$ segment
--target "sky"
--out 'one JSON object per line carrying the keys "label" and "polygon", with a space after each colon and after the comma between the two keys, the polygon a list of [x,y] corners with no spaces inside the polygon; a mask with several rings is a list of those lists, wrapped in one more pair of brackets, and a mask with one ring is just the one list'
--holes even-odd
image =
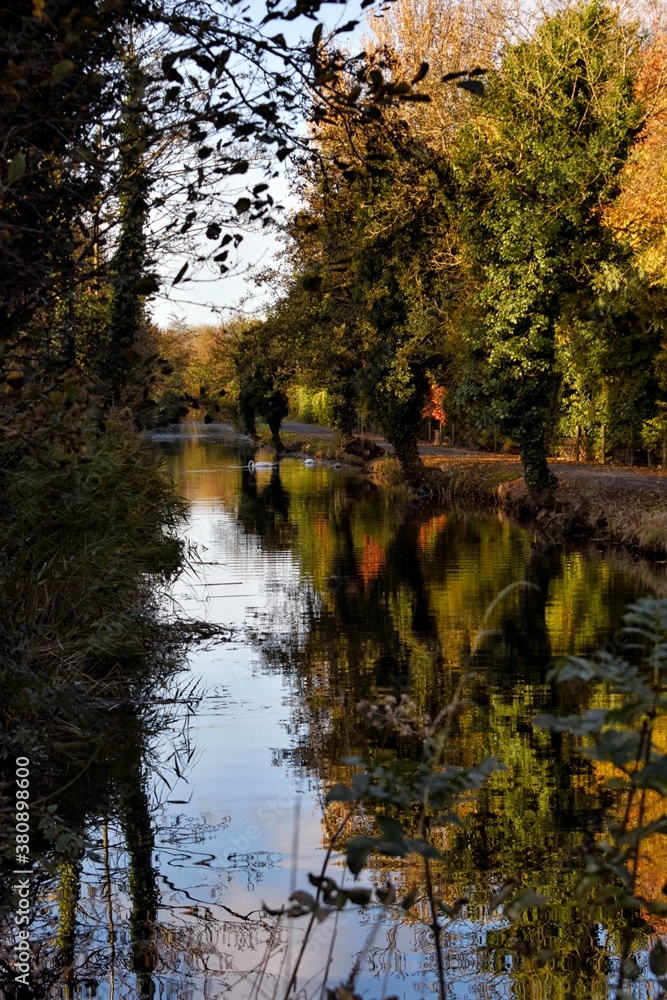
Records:
{"label": "sky", "polygon": [[[244,233],[244,238],[239,247],[237,264],[227,275],[216,277],[211,270],[206,272],[207,281],[185,281],[173,288],[168,280],[164,281],[161,292],[152,300],[152,315],[155,322],[163,328],[176,320],[192,325],[208,325],[226,321],[241,312],[260,312],[271,300],[271,292],[255,282],[254,277],[260,269],[278,266],[277,254],[280,248],[277,230],[268,228],[260,232],[251,232],[238,225],[238,230]],[[324,4],[320,10],[320,19],[327,29],[333,29],[355,18],[360,18],[360,25],[353,31],[339,37],[351,46],[357,45],[367,30],[358,0],[334,1]],[[272,22],[269,33],[283,32],[288,44],[295,44],[302,38],[311,38],[316,21],[301,18],[290,22]],[[290,191],[285,169],[277,164],[279,176],[272,181],[270,191],[275,201],[281,203],[288,213],[298,208],[298,200]],[[262,0],[251,0],[249,14],[260,20],[266,8]],[[180,262],[169,259],[169,274],[175,274],[180,266]],[[210,245],[204,239],[205,250],[210,251]],[[252,176],[251,172],[243,179],[246,183]],[[257,181],[265,179],[258,174]]]}

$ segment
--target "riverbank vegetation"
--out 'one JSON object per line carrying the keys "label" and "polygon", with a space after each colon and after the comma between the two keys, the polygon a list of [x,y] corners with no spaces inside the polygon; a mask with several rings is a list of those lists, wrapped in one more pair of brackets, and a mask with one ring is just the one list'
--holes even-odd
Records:
{"label": "riverbank vegetation", "polygon": [[492,508],[525,523],[532,524],[541,545],[559,544],[566,540],[593,541],[602,545],[620,545],[649,556],[658,556],[667,553],[667,491],[652,488],[653,473],[646,469],[634,472],[634,482],[612,472],[596,475],[596,466],[584,470],[579,466],[553,464],[552,468],[560,473],[551,504],[537,513],[521,473],[518,456],[466,456],[426,457],[423,462],[432,472],[424,491],[418,487],[406,488],[397,458],[387,457],[370,462],[369,473],[374,482],[390,486],[401,493],[407,503],[419,504],[436,502],[456,506],[474,504],[481,509]]}
{"label": "riverbank vegetation", "polygon": [[252,434],[255,411],[276,424],[291,399],[293,412],[304,412],[303,399],[318,400],[318,410],[345,440],[353,436],[361,412],[394,446],[408,480],[425,478],[416,443],[426,421],[461,443],[518,449],[530,497],[544,500],[556,486],[545,462],[566,436],[579,457],[665,463],[664,333],[666,312],[662,198],[666,120],[665,29],[656,12],[642,8],[630,14],[598,1],[557,5],[519,18],[511,3],[486,12],[464,0],[446,8],[399,0],[372,27],[363,55],[335,85],[346,99],[334,107],[315,97],[309,112],[311,153],[295,159],[292,174],[300,205],[287,226],[281,265],[269,279],[279,295],[264,321],[237,331],[237,398],[247,428]]}

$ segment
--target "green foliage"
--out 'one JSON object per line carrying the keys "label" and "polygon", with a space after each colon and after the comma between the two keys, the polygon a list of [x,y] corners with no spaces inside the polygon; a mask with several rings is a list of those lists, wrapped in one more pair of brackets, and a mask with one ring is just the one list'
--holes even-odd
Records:
{"label": "green foliage", "polygon": [[38,461],[26,457],[13,467],[6,483],[4,511],[0,528],[4,557],[1,569],[0,636],[3,646],[3,661],[58,674],[65,668],[86,673],[141,650],[143,641],[139,622],[154,609],[150,595],[157,579],[169,579],[180,567],[184,549],[176,531],[185,509],[153,457],[128,431],[110,424],[105,433],[91,427],[83,431],[81,447],[75,456],[57,443]]}
{"label": "green foliage", "polygon": [[333,423],[333,403],[327,390],[312,391],[306,386],[292,383],[288,389],[288,395],[290,414],[295,420],[327,427]]}
{"label": "green foliage", "polygon": [[[647,897],[640,892],[641,867],[651,837],[667,833],[667,819],[662,806],[657,817],[648,797],[652,791],[663,801],[667,795],[667,754],[659,752],[654,742],[667,708],[665,697],[667,670],[667,601],[648,597],[628,607],[616,648],[601,650],[593,660],[570,657],[555,665],[548,677],[559,684],[578,682],[603,684],[613,707],[588,710],[581,715],[568,717],[543,715],[536,718],[535,723],[554,732],[570,732],[587,740],[582,752],[591,759],[611,766],[617,774],[607,778],[606,786],[623,793],[622,821],[609,824],[609,838],[589,845],[584,852],[584,871],[574,889],[576,898],[588,908],[585,927],[589,932],[596,920],[605,921],[610,914],[622,914],[624,923],[621,937],[617,989],[622,990],[627,982],[646,975],[632,955],[639,908],[653,916],[664,916],[667,912],[665,900]],[[665,989],[664,947],[659,941],[649,956],[649,970]]]}
{"label": "green foliage", "polygon": [[[34,852],[44,851],[40,868],[70,853],[79,858],[89,846],[82,816],[93,806],[91,787],[106,797],[108,787],[107,763],[129,738],[131,716],[140,714],[146,735],[154,729],[154,711],[147,696],[156,683],[165,688],[181,662],[183,646],[198,632],[198,626],[168,614],[163,605],[164,591],[180,571],[187,553],[179,533],[186,506],[176,495],[156,456],[140,443],[131,429],[110,420],[105,431],[75,415],[71,432],[79,447],[75,452],[61,432],[37,453],[6,464],[0,536],[3,557],[0,569],[0,775],[8,787],[17,754],[29,757],[34,767],[31,842]],[[13,853],[6,799],[1,818],[6,837],[0,838],[0,855]],[[86,795],[73,788],[73,776],[86,773]],[[134,779],[138,781],[142,769],[134,767]],[[50,805],[57,793],[59,806]]]}
{"label": "green foliage", "polygon": [[626,461],[629,449],[641,447],[661,448],[661,442],[644,440],[644,422],[655,420],[665,391],[660,378],[660,347],[665,325],[665,312],[662,292],[650,287],[645,277],[629,265],[624,267],[606,262],[592,278],[586,292],[572,294],[565,299],[563,312],[558,322],[556,341],[557,368],[562,374],[562,428],[571,435],[577,423],[590,442],[598,443],[604,425],[606,449]]}
{"label": "green foliage", "polygon": [[281,423],[290,410],[287,389],[293,369],[285,339],[285,331],[280,315],[276,313],[261,324],[255,324],[242,332],[237,341],[234,353],[238,384],[238,408],[248,434],[256,438],[255,418],[257,413],[263,415],[270,429],[273,443],[278,451],[282,451],[284,446],[280,437]]}
{"label": "green foliage", "polygon": [[618,176],[640,127],[643,112],[633,93],[634,56],[637,48],[636,32],[608,7],[596,0],[552,15],[539,25],[532,39],[506,49],[500,70],[492,75],[472,120],[458,135],[455,162],[466,249],[478,273],[477,316],[469,329],[473,373],[466,391],[473,396],[481,392],[499,422],[521,449],[528,489],[536,495],[553,486],[546,464],[549,435],[557,412],[559,384],[554,335],[567,296],[591,286],[591,275],[606,265],[627,262],[627,253],[601,223],[601,207],[618,192]]}

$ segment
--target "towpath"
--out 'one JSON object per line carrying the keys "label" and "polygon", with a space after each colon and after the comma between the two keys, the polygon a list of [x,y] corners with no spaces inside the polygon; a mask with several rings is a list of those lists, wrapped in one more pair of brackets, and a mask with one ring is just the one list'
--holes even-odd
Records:
{"label": "towpath", "polygon": [[[581,462],[552,461],[548,464],[554,474],[563,479],[594,483],[604,486],[650,492],[667,491],[667,471],[660,469],[652,469],[613,465],[604,465]],[[498,462],[519,464],[518,456],[488,453],[457,448],[420,443],[419,448],[420,454],[425,457],[452,459],[472,459],[478,462]],[[312,435],[325,438],[334,438],[334,431],[325,427],[301,423],[285,422],[282,428],[287,432],[299,435]],[[394,450],[389,443],[375,435],[367,435],[386,451],[390,453]]]}

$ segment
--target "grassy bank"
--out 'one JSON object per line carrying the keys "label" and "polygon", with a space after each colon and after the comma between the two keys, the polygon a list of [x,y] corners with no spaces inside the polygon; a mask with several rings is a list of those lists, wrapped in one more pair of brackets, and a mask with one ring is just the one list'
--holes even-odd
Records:
{"label": "grassy bank", "polygon": [[[284,455],[298,457],[311,457],[319,461],[336,461],[361,468],[365,465],[364,459],[344,450],[336,438],[331,436],[306,435],[294,433],[287,431],[281,431],[281,439],[285,447]],[[259,443],[272,449],[271,435],[267,425],[258,424]]]}
{"label": "grassy bank", "polygon": [[[83,428],[84,444],[74,453],[54,444],[53,454],[25,458],[4,470],[0,525],[0,691],[0,788],[10,786],[17,755],[31,759],[35,822],[47,823],[55,837],[63,832],[46,806],[52,801],[65,802],[58,790],[69,788],[79,775],[90,776],[124,740],[127,719],[119,730],[118,711],[129,711],[143,721],[132,725],[150,732],[149,718],[157,691],[162,699],[181,662],[184,646],[201,627],[165,613],[164,592],[188,555],[178,533],[186,508],[155,457],[126,426],[109,421],[105,432]],[[0,856],[8,846],[0,837]]]}
{"label": "grassy bank", "polygon": [[552,508],[535,508],[528,498],[518,459],[505,456],[486,456],[482,458],[466,457],[429,457],[424,460],[432,474],[422,489],[410,490],[405,486],[398,462],[392,456],[373,462],[370,471],[375,482],[398,488],[415,503],[464,503],[495,508],[524,522],[531,522],[544,540],[558,542],[567,538],[590,539],[607,544],[619,544],[651,556],[667,555],[667,491],[641,489],[594,480],[596,471],[591,469],[591,481],[560,479]]}

